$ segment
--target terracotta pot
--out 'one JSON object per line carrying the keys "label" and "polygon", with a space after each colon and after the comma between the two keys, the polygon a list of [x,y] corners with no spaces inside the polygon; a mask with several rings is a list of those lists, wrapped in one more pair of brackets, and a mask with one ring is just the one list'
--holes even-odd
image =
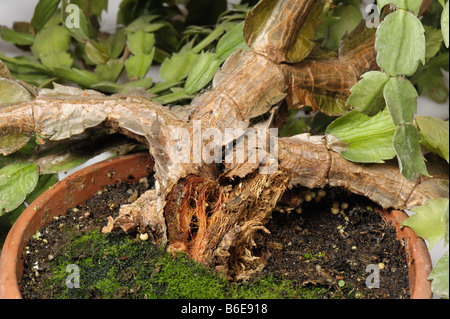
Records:
{"label": "terracotta pot", "polygon": [[[46,191],[23,212],[11,229],[4,244],[0,260],[0,299],[22,299],[18,285],[23,273],[23,259],[22,255],[27,242],[38,230],[47,225],[52,218],[66,213],[67,209],[73,208],[88,199],[104,186],[119,181],[126,180],[130,174],[137,179],[147,175],[149,171],[153,169],[153,162],[147,153],[123,156],[96,164],[82,170],[57,183],[53,188]],[[431,284],[427,279],[432,269],[431,259],[425,242],[421,239],[408,227],[401,228],[400,223],[408,217],[403,211],[380,212],[386,221],[393,224],[397,230],[397,237],[405,243],[406,252],[409,271],[411,295],[411,299],[432,299]]]}
{"label": "terracotta pot", "polygon": [[18,284],[23,274],[23,252],[28,240],[40,229],[47,225],[55,216],[65,215],[68,209],[75,207],[91,197],[99,190],[105,186],[121,181],[129,180],[130,175],[139,180],[153,170],[154,163],[148,153],[140,153],[136,154],[121,156],[92,165],[73,174],[56,184],[50,189],[46,191],[31,204],[27,208],[16,221],[7,236],[0,257],[0,299],[22,299]]}
{"label": "terracotta pot", "polygon": [[431,288],[431,283],[428,278],[432,270],[432,263],[428,248],[424,240],[417,236],[411,228],[399,226],[399,225],[409,217],[404,211],[391,210],[393,211],[379,211],[387,222],[393,225],[396,229],[396,235],[398,239],[404,242],[405,246],[407,260],[409,271],[409,279],[411,294],[411,299],[431,299],[433,295]]}

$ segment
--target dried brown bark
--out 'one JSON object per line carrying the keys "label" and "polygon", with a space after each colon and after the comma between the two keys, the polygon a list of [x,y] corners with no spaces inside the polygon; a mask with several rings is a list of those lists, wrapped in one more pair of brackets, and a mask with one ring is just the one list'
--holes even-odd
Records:
{"label": "dried brown bark", "polygon": [[434,178],[422,178],[416,181],[410,182],[403,178],[396,164],[392,163],[382,164],[361,164],[349,162],[333,151],[328,150],[325,140],[320,137],[311,137],[304,135],[295,137],[280,139],[280,148],[279,152],[281,169],[287,172],[291,178],[291,186],[299,185],[311,188],[322,188],[328,185],[334,187],[342,187],[353,193],[365,196],[386,209],[392,208],[399,209],[405,209],[424,204],[431,198],[448,196],[448,185],[445,185],[445,181],[448,177],[448,168],[435,166]]}
{"label": "dried brown bark", "polygon": [[[320,111],[331,115],[342,115],[349,111],[345,104],[350,94],[350,90],[359,80],[362,74],[372,70],[377,70],[376,54],[374,54],[375,34],[375,30],[365,28],[364,23],[361,23],[344,42],[337,57],[332,56],[323,58],[320,57],[308,58],[294,65],[284,65],[289,79],[289,86],[290,90],[288,96],[287,101],[290,108],[300,108],[306,105],[313,107],[314,110],[318,110],[321,103]],[[324,98],[331,100],[331,105],[327,107],[326,103],[322,103]]]}
{"label": "dried brown bark", "polygon": [[[273,159],[264,149],[252,150],[262,155],[257,162],[230,163],[223,165],[225,171],[219,172],[220,164],[200,162],[178,163],[173,131],[177,128],[185,128],[192,142],[198,129],[215,128],[222,132],[226,129],[268,128],[273,125],[273,119],[279,115],[277,105],[284,100],[292,108],[308,105],[334,115],[337,109],[321,109],[317,102],[321,97],[345,101],[351,88],[363,73],[376,68],[373,31],[361,29],[359,37],[347,39],[337,56],[330,58],[310,58],[294,64],[280,63],[292,60],[289,49],[297,44],[297,34],[311,10],[316,10],[321,1],[301,0],[273,1],[278,9],[269,12],[279,18],[264,25],[264,31],[250,41],[253,52],[236,52],[229,58],[216,76],[211,90],[197,97],[190,106],[191,117],[179,116],[167,108],[141,97],[113,96],[109,97],[93,92],[58,87],[52,91],[44,91],[34,100],[15,105],[3,106],[0,113],[0,134],[39,132],[52,140],[67,139],[95,126],[106,126],[146,144],[155,161],[156,189],[146,193],[135,203],[122,207],[118,219],[110,219],[105,232],[120,228],[127,232],[137,229],[152,235],[154,241],[168,246],[169,251],[177,250],[184,251],[198,261],[216,265],[232,278],[244,278],[264,266],[265,256],[253,256],[254,233],[264,228],[274,208],[290,187],[322,188],[327,185],[343,187],[354,193],[364,195],[384,207],[402,209],[425,203],[430,198],[448,196],[448,186],[443,181],[448,178],[448,171],[441,177],[408,182],[401,175],[397,167],[388,165],[367,165],[348,162],[328,148],[325,137],[304,135],[287,138],[273,137],[266,142],[278,145],[276,169],[269,174],[260,174],[259,169],[268,167]],[[234,139],[222,140],[214,147],[223,148]],[[211,139],[200,141],[204,147]],[[337,111],[345,112],[345,107]],[[270,115],[258,121],[264,115]]]}
{"label": "dried brown bark", "polygon": [[254,9],[249,12],[244,32],[247,42],[253,51],[266,57],[278,64],[285,62],[297,62],[305,58],[310,52],[312,48],[310,40],[315,34],[315,29],[309,26],[320,23],[319,18],[325,4],[326,0],[318,0],[314,1],[306,0],[263,0]]}
{"label": "dried brown bark", "polygon": [[287,94],[287,80],[286,75],[281,66],[262,56],[253,52],[249,52],[237,51],[229,57],[223,66],[222,70],[215,76],[212,90],[198,97],[193,101],[192,106],[195,110],[191,118],[191,122],[200,120],[203,127],[212,127],[220,129],[229,128],[240,128],[245,129],[249,127],[249,120],[267,113],[273,106],[285,98]]}

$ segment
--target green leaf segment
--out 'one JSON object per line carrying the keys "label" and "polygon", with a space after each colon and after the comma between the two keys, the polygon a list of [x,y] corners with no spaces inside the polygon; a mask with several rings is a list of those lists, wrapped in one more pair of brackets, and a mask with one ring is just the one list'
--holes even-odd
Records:
{"label": "green leaf segment", "polygon": [[[385,150],[392,149],[396,152],[372,152],[376,156],[370,156],[371,162],[378,163],[388,159],[387,155],[397,156],[403,176],[408,180],[413,181],[422,175],[429,176],[421,148],[421,142],[427,143],[430,139],[425,136],[427,132],[419,132],[415,122],[418,94],[414,86],[407,77],[414,75],[421,64],[426,64],[426,52],[425,29],[417,16],[422,2],[418,0],[411,1],[395,0],[379,0],[378,5],[380,10],[389,5],[396,7],[395,11],[387,15],[377,29],[375,48],[377,52],[377,63],[382,71],[372,71],[363,75],[361,80],[352,88],[350,97],[347,101],[347,106],[370,117],[376,116],[380,112],[387,108],[395,126],[395,132],[391,139],[383,139],[387,143],[393,143],[384,147]],[[355,156],[354,149],[360,149],[358,153],[363,154],[360,142],[342,141],[348,144],[348,149],[340,153],[349,160],[360,161],[362,156]],[[327,133],[333,135],[334,132],[339,131],[335,122]],[[429,150],[441,149],[431,146],[429,142],[427,144]],[[348,129],[356,130],[358,126],[351,127],[347,122]],[[442,152],[437,153],[446,159]],[[366,134],[360,131],[362,138]],[[339,120],[340,124],[344,120]]]}
{"label": "green leaf segment", "polygon": [[[412,210],[415,214],[408,218],[402,225],[410,227],[421,237],[428,241],[431,249],[444,238],[444,245],[448,248],[449,228],[449,222],[448,218],[449,214],[449,198],[437,198],[432,200],[431,200],[425,205],[414,208]],[[435,294],[447,297],[449,296],[449,254],[447,250],[436,264],[428,279],[432,281],[432,289]]]}
{"label": "green leaf segment", "polygon": [[[449,162],[449,122],[429,116],[416,116],[418,94],[413,84],[419,84],[419,89],[427,86],[437,87],[430,83],[423,83],[425,78],[416,76],[426,70],[440,72],[440,66],[432,69],[434,55],[445,56],[439,53],[443,42],[448,49],[449,43],[449,1],[439,0],[443,8],[441,20],[442,37],[433,29],[424,27],[418,17],[423,0],[377,0],[380,11],[388,5],[395,11],[387,15],[377,30],[375,48],[377,52],[377,62],[381,70],[369,72],[363,75],[361,79],[351,90],[351,94],[347,101],[347,105],[352,107],[353,111],[337,119],[327,129],[329,146],[348,160],[358,162],[381,163],[396,156],[403,176],[409,180],[416,180],[422,175],[429,176],[421,147],[438,155]],[[432,289],[435,294],[449,298],[449,257],[448,253],[449,221],[449,198],[435,198],[424,205],[410,209],[414,214],[401,225],[412,228],[421,237],[428,241],[430,249],[443,240],[447,250],[436,264],[428,279],[432,281]],[[443,93],[445,100],[448,92]]]}
{"label": "green leaf segment", "polygon": [[421,174],[428,175],[424,158],[422,154],[418,138],[419,134],[413,123],[417,107],[417,101],[418,93],[409,80],[404,77],[414,75],[420,63],[425,63],[426,46],[425,37],[425,30],[421,22],[417,17],[422,1],[378,1],[380,9],[390,3],[399,9],[388,15],[378,28],[375,48],[377,52],[377,61],[380,67],[390,78],[386,83],[383,91],[383,95],[388,109],[396,126],[396,133],[393,141],[400,168],[405,178],[409,180],[416,180]]}

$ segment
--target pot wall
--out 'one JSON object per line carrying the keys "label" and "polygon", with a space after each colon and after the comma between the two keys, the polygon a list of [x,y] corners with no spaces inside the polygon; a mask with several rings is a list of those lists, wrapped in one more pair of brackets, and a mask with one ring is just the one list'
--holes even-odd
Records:
{"label": "pot wall", "polygon": [[405,212],[396,210],[390,211],[379,211],[387,222],[391,223],[396,229],[396,234],[398,239],[404,242],[409,271],[409,276],[411,295],[411,299],[431,299],[433,295],[431,287],[431,282],[428,278],[432,270],[432,261],[426,244],[424,240],[417,236],[411,228],[400,226],[402,222],[406,220],[408,216]]}

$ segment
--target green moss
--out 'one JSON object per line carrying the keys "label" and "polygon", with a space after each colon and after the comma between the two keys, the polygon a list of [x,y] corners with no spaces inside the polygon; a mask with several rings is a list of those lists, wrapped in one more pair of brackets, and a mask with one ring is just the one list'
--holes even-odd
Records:
{"label": "green moss", "polygon": [[280,278],[277,278],[273,276],[265,276],[252,283],[245,283],[240,285],[236,285],[231,298],[242,299],[279,299],[283,298],[298,299],[316,299],[327,291],[327,289],[319,287],[303,287],[291,281]]}
{"label": "green moss", "polygon": [[[102,234],[98,231],[94,231],[77,238],[72,234],[71,245],[63,249],[62,253],[54,258],[49,264],[49,268],[52,273],[52,277],[46,280],[43,293],[54,298],[109,298],[188,299],[246,299],[316,298],[327,290],[323,288],[306,289],[292,282],[270,276],[263,277],[253,283],[239,284],[230,283],[216,273],[180,254],[175,257],[149,243],[121,234]],[[69,274],[66,270],[67,265],[76,264],[79,268],[80,282],[80,288],[67,288],[65,282]]]}

